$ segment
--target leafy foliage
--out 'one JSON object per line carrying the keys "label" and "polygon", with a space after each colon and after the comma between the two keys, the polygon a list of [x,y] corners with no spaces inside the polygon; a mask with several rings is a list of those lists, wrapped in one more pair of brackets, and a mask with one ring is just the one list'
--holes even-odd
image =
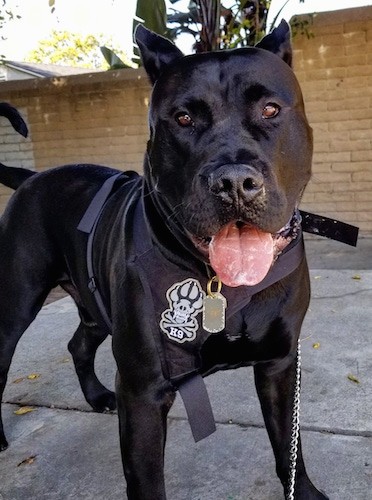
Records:
{"label": "leafy foliage", "polygon": [[[193,47],[196,52],[234,48],[254,45],[264,36],[267,31],[268,16],[272,0],[242,0],[236,1],[227,9],[220,0],[190,0],[187,13],[181,12],[174,9],[168,16],[168,23],[173,27],[172,33],[175,38],[182,33],[187,33],[193,35],[195,39],[195,43]],[[301,21],[297,19],[296,30],[304,33],[309,34],[309,21]],[[289,0],[286,0],[274,18],[273,23],[274,25]],[[172,4],[176,4],[180,0],[171,0]]]}
{"label": "leafy foliage", "polygon": [[[84,36],[79,34],[62,31],[53,30],[50,37],[40,41],[37,48],[29,53],[26,59],[31,62],[50,64],[59,64],[77,67],[90,68],[107,69],[99,49],[102,45],[112,45],[111,39],[106,38],[102,35],[97,36],[91,35]],[[119,61],[126,60],[125,54],[121,54],[122,57],[116,56]]]}

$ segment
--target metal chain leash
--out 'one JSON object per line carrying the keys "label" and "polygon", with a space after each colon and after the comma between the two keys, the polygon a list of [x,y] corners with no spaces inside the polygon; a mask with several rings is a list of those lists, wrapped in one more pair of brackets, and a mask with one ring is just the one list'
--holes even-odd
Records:
{"label": "metal chain leash", "polygon": [[294,494],[296,469],[298,450],[299,433],[300,425],[299,419],[300,411],[300,396],[301,374],[301,353],[300,340],[298,340],[296,372],[295,386],[293,407],[292,420],[292,425],[290,447],[290,465],[288,487],[287,500],[294,500]]}

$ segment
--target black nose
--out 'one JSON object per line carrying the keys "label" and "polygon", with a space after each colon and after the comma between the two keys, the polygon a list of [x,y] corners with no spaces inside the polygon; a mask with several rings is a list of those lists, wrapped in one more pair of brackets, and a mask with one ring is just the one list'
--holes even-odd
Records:
{"label": "black nose", "polygon": [[210,174],[208,180],[210,191],[225,201],[231,203],[237,203],[239,200],[246,203],[251,201],[262,192],[264,181],[263,175],[252,166],[241,164],[230,164],[221,166]]}

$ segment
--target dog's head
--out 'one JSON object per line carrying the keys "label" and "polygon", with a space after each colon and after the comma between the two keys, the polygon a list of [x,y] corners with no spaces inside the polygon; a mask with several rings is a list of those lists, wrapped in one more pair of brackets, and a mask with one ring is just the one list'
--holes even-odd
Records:
{"label": "dog's head", "polygon": [[[140,26],[136,32],[136,40],[140,49],[145,68],[153,85],[153,89],[149,115],[150,135],[145,164],[145,175],[147,182],[199,251],[207,258],[225,283],[234,286],[256,282],[258,278],[242,277],[249,261],[255,262],[250,267],[259,268],[255,255],[267,255],[267,267],[275,252],[276,235],[288,226],[311,174],[312,134],[305,115],[302,95],[296,78],[290,66],[292,57],[289,26],[283,20],[279,27],[265,37],[256,47],[184,56],[174,44]],[[231,278],[232,271],[226,271],[229,263],[239,269],[240,277]]]}

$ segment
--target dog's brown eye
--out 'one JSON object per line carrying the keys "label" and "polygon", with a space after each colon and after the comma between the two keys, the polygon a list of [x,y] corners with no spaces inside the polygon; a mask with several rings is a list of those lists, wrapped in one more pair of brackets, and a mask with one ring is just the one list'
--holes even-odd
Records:
{"label": "dog's brown eye", "polygon": [[194,125],[194,123],[191,117],[186,113],[180,113],[176,115],[176,120],[179,125],[183,127],[189,127]]}
{"label": "dog's brown eye", "polygon": [[277,116],[280,110],[280,106],[276,104],[272,103],[269,103],[263,108],[262,113],[262,118],[266,119],[275,117],[276,116]]}

